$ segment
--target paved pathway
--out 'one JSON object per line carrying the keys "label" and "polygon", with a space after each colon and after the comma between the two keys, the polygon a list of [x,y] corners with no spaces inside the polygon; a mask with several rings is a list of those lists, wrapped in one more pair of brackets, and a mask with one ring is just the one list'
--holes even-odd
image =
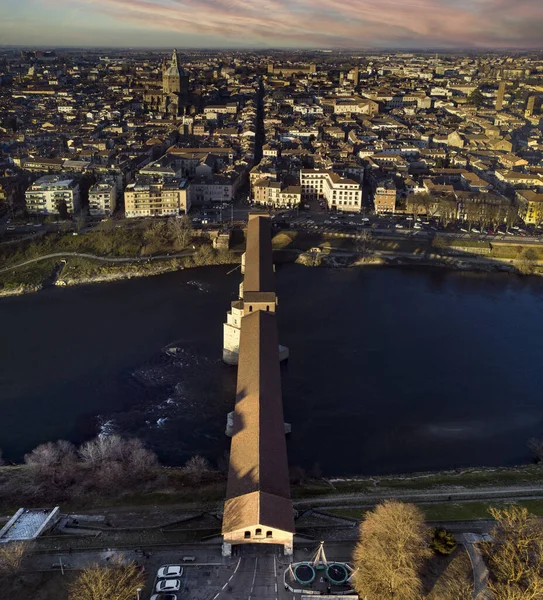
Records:
{"label": "paved pathway", "polygon": [[469,556],[473,568],[474,590],[473,596],[477,600],[491,600],[493,596],[487,587],[489,574],[480,549],[477,544],[485,539],[484,537],[473,533],[464,533],[462,537],[464,545]]}
{"label": "paved pathway", "polygon": [[109,263],[121,263],[140,262],[162,260],[189,256],[195,253],[191,250],[181,252],[162,255],[135,257],[104,257],[87,253],[67,252],[62,252],[54,253],[31,259],[15,265],[0,269],[0,273],[20,268],[33,263],[54,258],[62,258],[70,256],[87,258]]}

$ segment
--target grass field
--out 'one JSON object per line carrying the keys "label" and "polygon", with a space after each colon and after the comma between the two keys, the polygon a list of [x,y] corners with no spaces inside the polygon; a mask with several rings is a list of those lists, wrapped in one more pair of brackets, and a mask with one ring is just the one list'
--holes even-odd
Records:
{"label": "grass field", "polygon": [[[525,500],[501,502],[497,501],[493,502],[464,502],[456,503],[452,502],[429,504],[420,504],[418,505],[423,512],[427,521],[456,521],[482,519],[490,519],[489,507],[498,507],[508,505],[513,503],[521,506],[525,506],[532,514],[539,516],[543,516],[543,499],[541,500]],[[358,520],[362,520],[369,508],[361,507],[350,507],[348,508],[333,508],[323,511],[334,515],[352,518]]]}

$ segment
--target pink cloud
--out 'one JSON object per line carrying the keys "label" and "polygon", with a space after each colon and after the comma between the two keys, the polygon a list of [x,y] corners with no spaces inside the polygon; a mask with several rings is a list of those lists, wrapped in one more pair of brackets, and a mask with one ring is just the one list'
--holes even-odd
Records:
{"label": "pink cloud", "polygon": [[417,0],[254,0],[250,2],[243,0],[75,0],[113,19],[142,27],[195,35],[215,36],[218,43],[239,40],[240,45],[263,42],[287,45],[313,45],[318,46],[337,45],[357,47],[400,44],[426,46],[434,45],[457,46],[540,46],[543,23],[543,0]]}

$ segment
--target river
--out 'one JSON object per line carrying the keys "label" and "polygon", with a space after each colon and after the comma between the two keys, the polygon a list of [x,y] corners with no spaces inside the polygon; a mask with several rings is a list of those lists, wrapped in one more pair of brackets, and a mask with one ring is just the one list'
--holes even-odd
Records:
{"label": "river", "polygon": [[[543,435],[541,347],[543,336],[543,280],[498,274],[473,274],[434,270],[383,268],[319,269],[285,264],[277,269],[280,341],[290,348],[290,362],[282,368],[285,417],[293,426],[288,445],[290,464],[328,475],[395,473],[479,465],[510,465],[529,461],[528,438]],[[140,279],[62,289],[52,288],[30,295],[0,299],[1,330],[0,361],[0,446],[7,461],[19,461],[32,448],[46,440],[67,439],[79,443],[99,433],[117,432],[142,438],[166,464],[181,464],[194,454],[203,454],[215,463],[223,461],[229,441],[224,434],[227,412],[233,408],[236,370],[221,363],[222,323],[240,282],[239,270],[227,276],[230,267],[207,267]],[[162,349],[172,345],[180,349],[175,357],[168,356]]]}

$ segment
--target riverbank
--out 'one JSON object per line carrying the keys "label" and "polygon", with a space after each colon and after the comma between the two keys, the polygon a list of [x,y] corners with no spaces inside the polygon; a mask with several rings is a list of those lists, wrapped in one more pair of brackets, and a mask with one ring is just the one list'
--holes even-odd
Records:
{"label": "riverbank", "polygon": [[111,282],[121,280],[159,275],[170,272],[203,266],[231,264],[239,264],[241,260],[240,253],[214,249],[207,245],[192,252],[187,252],[180,256],[168,257],[158,256],[145,258],[119,259],[120,262],[104,262],[112,259],[102,257],[93,257],[65,254],[54,259],[46,259],[42,262],[29,265],[0,274],[0,296],[14,296],[37,292],[45,287],[47,279],[59,265],[59,261],[66,261],[60,268],[52,285],[63,287],[79,285]]}

